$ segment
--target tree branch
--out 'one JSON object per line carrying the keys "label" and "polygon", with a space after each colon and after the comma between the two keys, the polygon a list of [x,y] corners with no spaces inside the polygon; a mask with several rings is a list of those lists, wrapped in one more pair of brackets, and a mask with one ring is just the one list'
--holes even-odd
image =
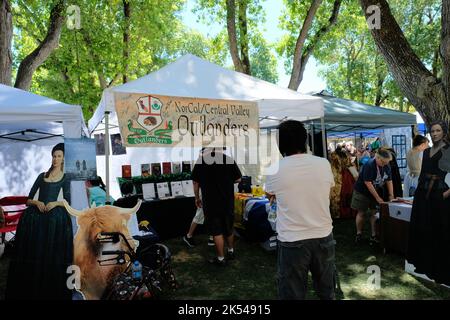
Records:
{"label": "tree branch", "polygon": [[248,5],[247,0],[239,0],[239,12],[238,16],[240,36],[241,52],[243,71],[244,73],[249,75],[251,74],[249,54],[249,45],[247,25],[247,7]]}
{"label": "tree branch", "polygon": [[288,87],[293,90],[297,90],[299,86],[300,73],[301,67],[301,58],[303,51],[304,44],[306,40],[308,34],[311,27],[316,13],[319,7],[323,0],[313,0],[305,18],[299,35],[296,43],[293,60],[293,64],[290,81]]}
{"label": "tree branch", "polygon": [[75,92],[73,88],[70,84],[70,78],[68,74],[68,69],[66,66],[61,72],[61,74],[65,82],[69,84],[69,90],[71,95],[75,95]]}
{"label": "tree branch", "polygon": [[375,106],[380,106],[383,101],[386,97],[383,100],[382,95],[383,86],[385,79],[385,75],[383,78],[383,75],[379,72],[377,70],[377,82],[376,93]]}
{"label": "tree branch", "polygon": [[440,54],[439,53],[439,47],[435,49],[432,65],[432,72],[435,77],[438,77],[439,63]]}
{"label": "tree branch", "polygon": [[381,106],[389,96],[389,94],[384,95],[380,100],[379,105],[380,106]]}
{"label": "tree branch", "polygon": [[[130,29],[131,7],[129,0],[123,0],[124,23],[123,38],[123,83],[129,82],[128,81],[128,71],[129,65],[128,61],[129,57],[129,51]],[[106,86],[106,81],[105,84]]]}
{"label": "tree branch", "polygon": [[83,28],[80,31],[81,34],[88,50],[93,62],[99,80],[100,86],[102,90],[107,88],[107,85],[103,71],[101,69],[101,60],[93,49],[93,45],[92,40],[89,35],[87,30]]}
{"label": "tree branch", "polygon": [[[434,119],[438,119],[442,117],[449,117],[449,112],[442,109],[444,104],[448,104],[444,95],[442,84],[424,65],[415,53],[408,42],[397,22],[393,16],[386,0],[360,0],[361,5],[367,19],[372,19],[373,12],[366,10],[371,6],[375,6],[380,9],[381,19],[381,28],[372,28],[371,33],[379,51],[383,55],[388,67],[390,71],[403,93],[416,108],[427,123]],[[448,4],[450,0],[442,0]],[[433,109],[433,104],[439,107]]]}
{"label": "tree branch", "polygon": [[32,52],[28,56],[24,58],[19,67],[15,83],[15,87],[20,89],[27,90],[30,88],[33,74],[38,67],[43,63],[58,45],[63,24],[65,20],[64,10],[65,6],[65,0],[59,0],[52,9],[50,15],[50,24],[44,41]]}
{"label": "tree branch", "polygon": [[[299,86],[302,81],[305,68],[307,63],[315,48],[325,34],[329,32],[332,26],[336,24],[342,0],[335,0],[333,7],[332,13],[329,19],[327,24],[321,27],[315,34],[312,39],[306,47],[301,56],[300,63],[300,68],[299,73],[297,77],[297,84],[296,88],[291,87],[291,81],[288,87],[294,90],[297,90]],[[294,59],[296,58],[294,53]],[[295,64],[295,60],[294,60],[294,64]],[[292,81],[292,74],[291,79]]]}
{"label": "tree branch", "polygon": [[119,80],[122,75],[120,74],[122,73],[117,73],[111,80],[108,84],[107,86],[108,88],[112,86],[113,84]]}
{"label": "tree branch", "polygon": [[355,61],[359,58],[358,57],[362,51],[364,47],[365,43],[364,40],[364,36],[363,36],[360,43],[360,46],[353,58],[353,61]]}
{"label": "tree branch", "polygon": [[244,72],[243,62],[242,62],[240,57],[237,43],[236,26],[235,24],[236,20],[235,14],[236,10],[235,5],[235,0],[227,0],[226,3],[227,25],[227,29],[229,40],[230,48],[230,52],[233,62],[236,71],[240,72]]}
{"label": "tree branch", "polygon": [[446,97],[447,99],[447,109],[450,114],[450,0],[442,0],[442,12],[441,25],[442,23],[441,32],[441,41],[440,52],[442,63],[442,79]]}

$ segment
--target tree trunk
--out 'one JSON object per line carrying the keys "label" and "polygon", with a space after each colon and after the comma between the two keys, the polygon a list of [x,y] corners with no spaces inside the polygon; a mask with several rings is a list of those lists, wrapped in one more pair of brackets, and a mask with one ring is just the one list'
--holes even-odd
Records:
{"label": "tree trunk", "polygon": [[382,97],[384,81],[385,81],[386,75],[382,73],[381,68],[380,61],[379,61],[381,57],[380,58],[378,54],[375,59],[375,67],[377,79],[376,88],[376,96],[374,105],[376,106],[380,106],[383,101],[386,97],[384,98]]}
{"label": "tree trunk", "polygon": [[239,51],[237,42],[236,27],[236,19],[235,15],[236,11],[235,0],[227,0],[226,4],[227,20],[227,29],[229,40],[230,52],[234,66],[236,71],[240,72],[244,72],[244,68],[243,63],[239,55]]}
{"label": "tree trunk", "polygon": [[450,0],[442,0],[442,14],[441,25],[442,23],[441,32],[441,43],[440,50],[442,62],[442,78],[443,86],[445,93],[447,105],[447,122],[450,121],[450,62]]}
{"label": "tree trunk", "polygon": [[360,80],[361,86],[360,84],[361,96],[361,102],[364,103],[365,103],[365,85],[366,81],[365,76],[365,69],[364,71],[365,61],[362,65],[361,78],[361,82]]}
{"label": "tree trunk", "polygon": [[312,41],[308,45],[304,51],[302,55],[301,62],[301,67],[299,77],[299,86],[303,79],[303,75],[308,61],[314,50],[316,46],[324,35],[329,31],[331,27],[337,23],[337,19],[338,17],[341,4],[342,0],[335,0],[333,10],[327,25],[323,26],[319,30],[314,36]]}
{"label": "tree trunk", "polygon": [[380,106],[382,101],[382,91],[384,79],[380,78],[378,73],[377,76],[377,83],[376,92],[376,96],[374,104],[376,106]]}
{"label": "tree trunk", "polygon": [[248,5],[247,0],[240,0],[239,3],[239,13],[238,17],[239,25],[240,39],[239,37],[240,42],[241,52],[242,61],[243,73],[250,75],[251,74],[249,54],[249,41],[248,37],[247,18],[247,9]]}
{"label": "tree trunk", "polygon": [[129,61],[129,49],[130,27],[131,7],[129,1],[130,0],[123,0],[124,20],[123,43],[123,83],[125,83],[129,81],[128,75]]}
{"label": "tree trunk", "polygon": [[71,95],[75,95],[75,91],[70,83],[70,78],[68,74],[68,69],[66,66],[61,72],[61,74],[64,81],[65,82],[69,84],[69,91]]}
{"label": "tree trunk", "polygon": [[300,84],[299,80],[300,78],[301,63],[301,59],[305,42],[308,34],[313,22],[316,13],[319,7],[323,0],[313,0],[305,18],[299,35],[296,43],[293,60],[293,64],[290,81],[288,87],[293,90],[297,90]]}
{"label": "tree trunk", "polygon": [[0,83],[5,84],[9,86],[11,85],[12,69],[12,56],[11,45],[12,41],[13,29],[11,7],[8,0],[0,0]]}
{"label": "tree trunk", "polygon": [[299,84],[302,82],[305,69],[308,61],[312,53],[312,47],[311,50],[306,50],[302,56],[301,61],[301,66],[299,78]]}
{"label": "tree trunk", "polygon": [[435,77],[438,77],[439,65],[439,56],[440,50],[439,48],[435,48],[437,49],[435,50],[432,64],[432,72]]}
{"label": "tree trunk", "polygon": [[63,24],[65,20],[65,0],[59,0],[52,9],[50,15],[50,24],[45,38],[41,44],[33,51],[28,56],[24,58],[20,64],[15,83],[15,87],[25,90],[29,90],[31,83],[33,74],[35,71],[48,57],[58,46]]}
{"label": "tree trunk", "polygon": [[[321,27],[312,38],[307,47],[303,51],[303,48],[306,38],[303,40],[299,38],[306,36],[307,34],[302,36],[302,32],[299,36],[296,46],[296,51],[294,52],[293,65],[290,82],[288,87],[294,90],[298,90],[298,88],[303,79],[303,76],[306,65],[316,46],[324,35],[329,31],[332,26],[336,24],[342,0],[335,0],[332,13],[329,19],[327,24]],[[311,8],[314,4],[313,2],[309,11],[301,31],[305,30],[305,24],[306,20],[310,14]],[[297,52],[297,45],[301,46]],[[310,27],[305,31],[307,33]],[[320,1],[318,5],[320,5]]]}
{"label": "tree trunk", "polygon": [[93,44],[92,39],[91,39],[87,30],[83,28],[83,29],[80,30],[84,41],[92,59],[92,61],[97,73],[100,86],[102,90],[107,89],[108,85],[103,72],[101,68],[101,60],[99,56],[98,56],[93,48]]}
{"label": "tree trunk", "polygon": [[386,0],[359,0],[367,19],[373,14],[367,12],[368,6],[378,6],[380,10],[382,24],[380,29],[372,28],[371,33],[379,51],[383,56],[392,75],[403,93],[414,106],[428,126],[432,121],[440,119],[450,123],[449,90],[449,75],[450,67],[449,62],[450,52],[449,25],[450,0],[442,0],[443,6],[442,14],[441,55],[443,62],[443,77],[442,81],[436,78],[424,65],[412,49],[391,12],[388,4]]}
{"label": "tree trunk", "polygon": [[353,66],[353,62],[351,59],[351,54],[350,52],[347,58],[346,79],[346,84],[349,92],[349,96],[350,100],[354,100],[353,88],[352,84]]}

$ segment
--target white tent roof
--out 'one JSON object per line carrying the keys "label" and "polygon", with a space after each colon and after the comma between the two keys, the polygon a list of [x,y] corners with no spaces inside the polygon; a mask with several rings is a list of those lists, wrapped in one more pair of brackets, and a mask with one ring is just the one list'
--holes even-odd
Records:
{"label": "white tent roof", "polygon": [[[127,83],[104,91],[99,105],[93,116],[89,121],[89,132],[100,129],[99,125],[103,120],[105,111],[115,112],[113,92],[146,93],[150,94],[211,99],[221,99],[251,101],[258,102],[261,127],[275,126],[281,120],[287,119],[304,120],[319,118],[324,115],[322,99],[318,97],[308,96],[241,73],[226,69],[191,54],[187,54],[176,61],[148,75]],[[112,116],[111,124],[117,124]]]}
{"label": "white tent roof", "polygon": [[[63,134],[67,137],[80,137],[83,130],[87,134],[87,129],[84,123],[81,107],[76,105],[70,105],[25,91],[0,84],[0,136],[7,134],[21,131],[20,135],[27,135],[28,139],[40,139],[48,137],[52,134],[57,135]],[[5,142],[12,141],[8,139],[0,139],[0,143]],[[9,135],[10,138],[14,138],[14,135]]]}
{"label": "white tent roof", "polygon": [[11,195],[27,195],[37,176],[42,172],[48,169],[51,163],[51,151],[54,145],[63,141],[62,135],[68,137],[79,138],[84,130],[87,136],[87,129],[84,123],[80,106],[66,104],[25,91],[0,84],[0,182],[0,197]]}

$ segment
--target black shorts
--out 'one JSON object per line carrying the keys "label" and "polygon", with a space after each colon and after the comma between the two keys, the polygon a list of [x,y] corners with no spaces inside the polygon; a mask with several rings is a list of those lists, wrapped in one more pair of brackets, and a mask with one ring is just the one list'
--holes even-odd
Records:
{"label": "black shorts", "polygon": [[233,231],[234,215],[231,213],[224,214],[223,212],[219,213],[214,212],[213,214],[208,214],[205,210],[205,224],[208,234],[213,236],[222,235],[226,237],[232,235]]}

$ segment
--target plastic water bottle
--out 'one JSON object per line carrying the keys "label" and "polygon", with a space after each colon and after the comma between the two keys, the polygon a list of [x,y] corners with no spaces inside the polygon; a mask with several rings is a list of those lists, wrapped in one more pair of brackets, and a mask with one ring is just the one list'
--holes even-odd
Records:
{"label": "plastic water bottle", "polygon": [[138,281],[142,280],[142,264],[138,261],[136,259],[132,265],[132,276],[133,280]]}
{"label": "plastic water bottle", "polygon": [[268,214],[268,220],[271,225],[272,228],[275,232],[276,228],[277,208],[277,204],[274,200],[270,206]]}

